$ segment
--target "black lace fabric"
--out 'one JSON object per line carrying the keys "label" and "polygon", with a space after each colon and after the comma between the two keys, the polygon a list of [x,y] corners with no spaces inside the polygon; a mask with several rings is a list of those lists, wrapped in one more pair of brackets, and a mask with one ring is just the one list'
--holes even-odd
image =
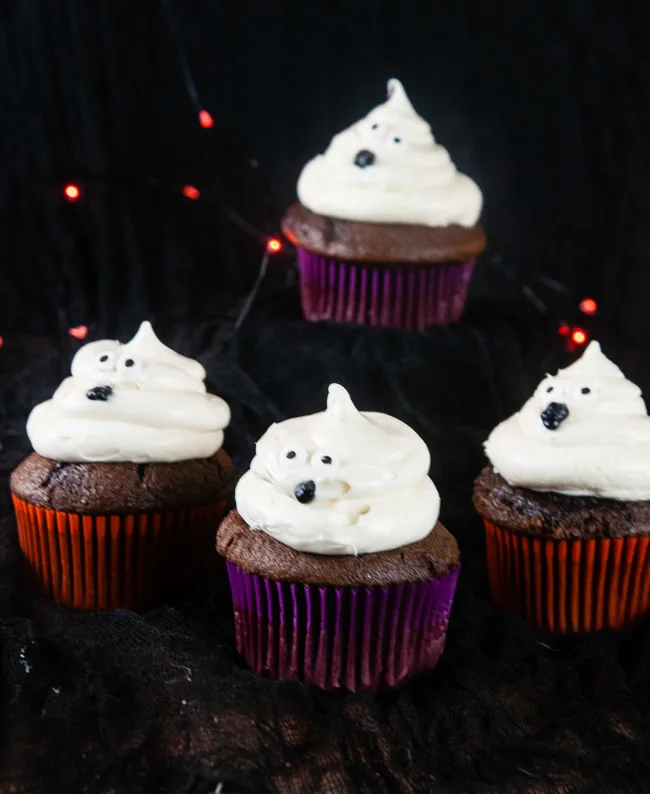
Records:
{"label": "black lace fabric", "polygon": [[[296,318],[251,323],[224,348],[224,329],[186,326],[158,329],[164,340],[207,365],[210,389],[229,401],[234,415],[224,443],[241,472],[248,466],[256,439],[272,421],[322,409],[329,381],[347,386],[359,407],[392,413],[415,427],[432,450],[432,476],[442,495],[442,520],[460,541],[463,566],[445,653],[437,669],[395,692],[377,695],[310,694],[298,681],[272,682],[249,673],[235,651],[229,591],[223,570],[209,591],[144,614],[72,612],[46,600],[32,587],[17,541],[6,484],[9,472],[29,450],[23,424],[31,406],[49,395],[64,376],[77,343],[24,337],[3,350],[1,381],[0,676],[0,789],[1,793],[168,794],[299,794],[495,792],[544,793],[646,791],[650,772],[650,633],[646,624],[629,633],[559,637],[537,632],[493,606],[488,592],[482,527],[470,504],[471,483],[483,464],[481,443],[493,425],[521,404],[543,373],[569,361],[558,336],[549,328],[530,329],[514,322],[498,327],[477,320],[420,334],[307,324]],[[642,386],[644,355],[623,356],[615,341],[605,348]]]}

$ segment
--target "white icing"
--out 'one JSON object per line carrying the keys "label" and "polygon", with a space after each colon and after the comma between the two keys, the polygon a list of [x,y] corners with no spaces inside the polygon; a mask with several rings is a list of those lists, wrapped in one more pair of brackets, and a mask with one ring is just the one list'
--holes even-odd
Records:
{"label": "white icing", "polygon": [[[432,530],[438,519],[440,500],[437,490],[428,475],[430,456],[424,441],[406,424],[386,414],[357,411],[344,387],[333,383],[329,388],[327,410],[321,413],[287,420],[271,426],[258,442],[250,470],[240,479],[235,494],[238,511],[251,528],[265,531],[278,540],[300,551],[332,555],[361,554],[392,549],[420,540]],[[308,503],[298,502],[296,487],[309,482],[315,487],[313,500]]]}
{"label": "white icing", "polygon": [[[73,359],[70,377],[64,380],[51,399],[35,407],[28,420],[27,433],[36,452],[48,458],[68,462],[167,462],[209,457],[221,448],[224,430],[230,420],[230,410],[223,399],[206,393],[204,368],[197,362],[176,353],[158,340],[149,322],[143,322],[133,339],[125,344],[112,340],[93,341],[80,349]],[[111,387],[107,400],[89,399],[88,393],[98,387]]]}
{"label": "white icing", "polygon": [[[467,176],[458,172],[444,147],[436,143],[429,126],[414,110],[400,82],[392,78],[388,83],[388,99],[369,113],[366,117],[334,137],[325,153],[308,162],[299,177],[297,193],[301,203],[315,213],[349,220],[386,223],[400,223],[441,227],[453,224],[470,227],[476,224],[482,208],[482,194],[477,185]],[[355,156],[366,149],[376,157],[373,164],[362,168],[355,164]]]}
{"label": "white icing", "polygon": [[[553,376],[546,377],[520,411],[496,427],[485,444],[486,453],[494,467],[511,485],[572,495],[587,495],[623,500],[650,500],[650,420],[639,388],[627,379],[616,365],[606,358],[597,342],[592,342],[577,362]],[[547,429],[542,420],[542,414],[552,402],[565,406],[569,413],[556,429]]]}

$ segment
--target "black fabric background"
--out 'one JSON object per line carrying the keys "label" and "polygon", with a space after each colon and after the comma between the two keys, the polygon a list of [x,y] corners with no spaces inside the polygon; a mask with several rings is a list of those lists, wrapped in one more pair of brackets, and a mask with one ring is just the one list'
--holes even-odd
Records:
{"label": "black fabric background", "polygon": [[[470,504],[471,483],[483,464],[481,442],[495,423],[518,407],[543,373],[570,360],[556,329],[558,320],[577,321],[576,302],[587,294],[599,300],[599,315],[585,324],[622,368],[649,393],[648,250],[650,94],[645,3],[570,2],[320,2],[314,3],[170,1],[201,98],[216,120],[214,130],[201,130],[188,96],[165,6],[153,0],[25,0],[0,4],[2,77],[0,200],[0,473],[3,481],[29,449],[23,426],[30,407],[52,394],[80,343],[66,335],[67,327],[86,322],[92,336],[132,334],[141,318],[151,317],[163,340],[206,364],[210,389],[226,398],[234,410],[225,445],[241,471],[248,465],[255,440],[273,420],[321,409],[329,381],[346,384],[361,407],[393,413],[415,427],[432,449],[432,475],[443,496],[442,520],[460,540],[463,568],[445,655],[436,671],[396,693],[378,696],[312,696],[294,681],[274,684],[248,673],[234,651],[228,588],[221,577],[209,592],[146,615],[72,613],[42,599],[27,580],[4,484],[0,495],[0,792],[207,793],[222,785],[222,792],[290,794],[366,792],[642,792],[650,789],[650,632],[647,624],[625,636],[550,637],[495,609],[488,597],[483,532]],[[265,234],[275,234],[303,162],[382,97],[385,78],[398,75],[441,142],[484,189],[490,249],[478,266],[464,323],[419,334],[303,323],[288,250],[272,260],[268,278],[240,332],[233,334],[234,320],[257,272],[263,243],[231,221],[235,211]],[[73,206],[62,199],[61,187],[78,181],[83,199]],[[189,203],[178,190],[190,182],[202,190],[202,201]],[[549,288],[540,275],[565,283],[569,295]],[[530,288],[547,306],[546,316],[525,295]]]}

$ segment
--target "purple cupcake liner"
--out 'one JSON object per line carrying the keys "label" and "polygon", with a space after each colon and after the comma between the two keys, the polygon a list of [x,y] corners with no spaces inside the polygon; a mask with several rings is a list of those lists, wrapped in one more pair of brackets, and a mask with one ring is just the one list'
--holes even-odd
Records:
{"label": "purple cupcake liner", "polygon": [[226,562],[233,598],[237,650],[257,673],[270,675],[271,679],[298,678],[309,686],[330,691],[340,690],[354,692],[396,688],[413,676],[434,668],[444,649],[448,623],[460,568],[437,580],[380,587],[328,587],[279,582],[249,574],[230,562]]}
{"label": "purple cupcake liner", "polygon": [[475,259],[464,262],[427,266],[404,265],[390,268],[378,263],[349,263],[327,258],[298,247],[297,253],[300,276],[302,308],[306,318],[311,321],[332,320],[385,327],[398,326],[419,331],[427,326],[457,321],[462,314],[466,300]]}

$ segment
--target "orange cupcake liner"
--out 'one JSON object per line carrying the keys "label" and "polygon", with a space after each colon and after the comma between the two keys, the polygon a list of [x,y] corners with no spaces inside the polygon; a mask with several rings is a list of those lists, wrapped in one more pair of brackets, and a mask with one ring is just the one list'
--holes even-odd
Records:
{"label": "orange cupcake liner", "polygon": [[547,539],[513,532],[499,527],[484,519],[486,531],[487,557],[490,590],[497,605],[507,611],[516,611],[532,626],[552,632],[565,633],[587,632],[602,629],[620,630],[632,626],[650,612],[650,536],[572,540]]}
{"label": "orange cupcake liner", "polygon": [[144,611],[169,598],[179,596],[211,576],[215,560],[214,539],[217,526],[225,511],[225,499],[207,506],[158,513],[98,516],[77,514],[38,507],[13,495],[19,543],[31,569],[46,595],[62,605],[85,610],[106,610],[122,608]]}

